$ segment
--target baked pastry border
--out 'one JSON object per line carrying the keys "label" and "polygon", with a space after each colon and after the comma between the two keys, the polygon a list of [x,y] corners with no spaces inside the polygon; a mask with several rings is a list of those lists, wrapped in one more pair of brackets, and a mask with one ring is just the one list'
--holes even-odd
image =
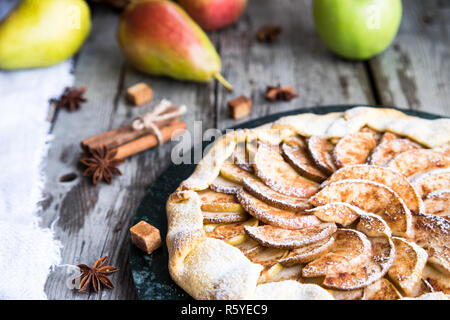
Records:
{"label": "baked pastry border", "polygon": [[339,138],[357,131],[366,126],[378,131],[389,131],[409,138],[431,148],[450,143],[450,119],[446,118],[431,120],[410,116],[396,109],[363,107],[355,107],[342,112],[336,112],[320,115],[312,113],[306,113],[283,117],[273,122],[251,129],[244,129],[231,132],[218,138],[203,159],[199,163],[191,176],[183,182],[169,198],[166,205],[168,224],[167,243],[169,254],[169,272],[173,280],[189,294],[196,299],[333,299],[332,295],[318,285],[301,284],[297,281],[289,280],[273,283],[257,284],[261,266],[250,262],[240,250],[220,240],[207,238],[203,226],[203,218],[200,207],[200,200],[196,192],[208,188],[210,183],[218,176],[222,165],[231,155],[237,143],[255,137],[265,142],[277,144],[287,137],[296,134],[307,136],[317,135],[327,138]]}

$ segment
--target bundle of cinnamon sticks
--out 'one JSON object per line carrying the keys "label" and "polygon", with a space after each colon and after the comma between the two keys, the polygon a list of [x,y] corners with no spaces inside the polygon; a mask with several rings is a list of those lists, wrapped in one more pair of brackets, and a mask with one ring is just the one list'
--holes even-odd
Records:
{"label": "bundle of cinnamon sticks", "polygon": [[[81,143],[81,147],[87,147],[90,149],[100,148],[104,146],[109,150],[115,149],[117,152],[115,159],[123,159],[153,147],[157,146],[159,142],[153,130],[149,128],[148,129],[136,130],[130,124],[115,129],[83,140]],[[175,117],[159,121],[155,121],[154,124],[161,132],[162,142],[169,141],[174,133],[182,134],[186,128],[186,125],[184,121],[179,121],[179,116],[175,116]],[[165,110],[162,114],[167,114],[178,110],[178,106],[171,106]]]}

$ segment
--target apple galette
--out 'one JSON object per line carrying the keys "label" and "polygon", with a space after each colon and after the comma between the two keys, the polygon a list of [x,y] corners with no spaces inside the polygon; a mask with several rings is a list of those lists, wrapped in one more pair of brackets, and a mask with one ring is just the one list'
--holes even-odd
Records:
{"label": "apple galette", "polygon": [[191,176],[180,185],[167,201],[169,268],[172,279],[195,299],[400,299],[404,298],[447,299],[450,289],[450,119],[428,120],[410,116],[393,109],[359,107],[326,115],[304,114],[286,117],[257,128],[234,131],[219,138],[200,162]]}

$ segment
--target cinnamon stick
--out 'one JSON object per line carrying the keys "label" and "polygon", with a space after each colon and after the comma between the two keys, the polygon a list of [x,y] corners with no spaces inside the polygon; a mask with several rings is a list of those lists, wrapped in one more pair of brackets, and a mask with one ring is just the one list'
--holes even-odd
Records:
{"label": "cinnamon stick", "polygon": [[[90,149],[99,148],[105,146],[109,149],[117,148],[118,147],[129,142],[131,142],[141,137],[148,135],[152,135],[152,129],[134,130],[130,125],[126,125],[115,129],[83,140],[81,143],[82,146],[92,148]],[[163,120],[164,121],[156,121],[155,124],[160,130],[164,127],[168,126],[177,121],[178,121],[179,117],[175,117],[175,118]],[[161,114],[166,114],[178,110],[177,106],[170,107],[164,112]]]}
{"label": "cinnamon stick", "polygon": [[[158,145],[158,141],[155,135],[151,134],[147,134],[136,139],[128,142],[117,147],[116,150],[117,150],[116,159],[123,159]],[[168,126],[163,127],[160,131],[164,142],[170,140],[172,136],[176,130],[186,130],[186,125],[184,121],[178,121]]]}

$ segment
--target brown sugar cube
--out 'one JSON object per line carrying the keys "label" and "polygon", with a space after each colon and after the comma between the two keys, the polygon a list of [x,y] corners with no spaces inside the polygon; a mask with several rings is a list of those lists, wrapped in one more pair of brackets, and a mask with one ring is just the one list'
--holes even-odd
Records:
{"label": "brown sugar cube", "polygon": [[152,100],[153,96],[153,92],[152,90],[149,86],[144,83],[139,83],[134,85],[127,89],[127,100],[135,105],[141,105]]}
{"label": "brown sugar cube", "polygon": [[132,243],[142,250],[149,254],[161,246],[162,242],[159,230],[148,223],[144,221],[140,221],[140,222],[130,228],[131,236]]}
{"label": "brown sugar cube", "polygon": [[240,96],[238,97],[233,99],[228,102],[228,108],[230,116],[235,119],[239,119],[248,116],[251,112],[252,104],[252,100],[244,96]]}

